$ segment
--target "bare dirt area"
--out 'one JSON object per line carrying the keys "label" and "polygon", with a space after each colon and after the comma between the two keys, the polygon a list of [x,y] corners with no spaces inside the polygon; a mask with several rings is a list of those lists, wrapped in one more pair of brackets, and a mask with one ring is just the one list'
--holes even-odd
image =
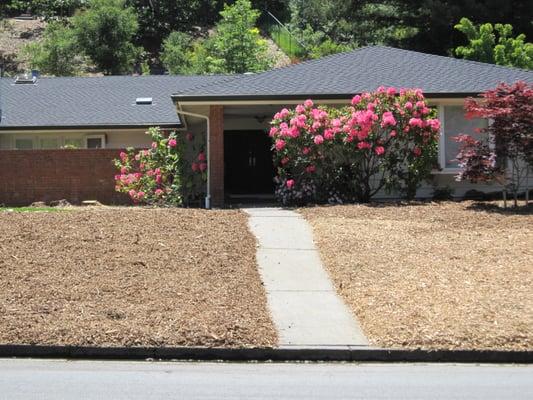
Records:
{"label": "bare dirt area", "polygon": [[19,20],[14,18],[0,19],[0,58],[4,58],[4,67],[8,73],[15,73],[21,71],[29,67],[28,66],[20,53],[24,45],[40,40],[46,25],[44,21],[38,19],[30,20]]}
{"label": "bare dirt area", "polygon": [[277,338],[266,304],[266,296],[257,271],[255,258],[256,242],[248,230],[246,216],[240,211],[95,207],[91,209],[74,208],[57,212],[0,212],[0,343],[127,346],[221,346],[232,347],[271,346],[276,344]]}
{"label": "bare dirt area", "polygon": [[533,348],[533,207],[517,212],[503,211],[494,205],[481,206],[471,202],[445,202],[400,205],[388,204],[360,205],[306,208],[299,210],[312,225],[315,239],[323,260],[338,290],[360,321],[366,334],[376,346],[440,349],[505,349],[524,350]]}

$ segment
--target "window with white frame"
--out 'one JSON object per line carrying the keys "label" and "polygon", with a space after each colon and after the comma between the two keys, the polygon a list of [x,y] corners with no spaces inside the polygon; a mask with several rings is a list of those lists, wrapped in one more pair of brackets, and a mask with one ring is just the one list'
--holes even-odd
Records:
{"label": "window with white frame", "polygon": [[105,148],[105,144],[106,144],[105,138],[106,138],[104,134],[100,134],[98,135],[90,135],[86,136],[85,141],[86,139],[86,148],[91,149]]}
{"label": "window with white frame", "polygon": [[439,161],[440,165],[443,170],[453,170],[459,168],[455,159],[459,152],[460,144],[453,139],[463,133],[478,138],[482,137],[476,130],[487,127],[487,119],[466,119],[463,105],[446,105],[439,107],[439,116],[441,123],[441,134],[439,146]]}

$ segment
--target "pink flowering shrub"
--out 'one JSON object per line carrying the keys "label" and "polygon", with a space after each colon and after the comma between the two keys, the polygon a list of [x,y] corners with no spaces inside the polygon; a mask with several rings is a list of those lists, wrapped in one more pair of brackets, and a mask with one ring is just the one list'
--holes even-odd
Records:
{"label": "pink flowering shrub", "polygon": [[188,204],[201,196],[204,186],[207,166],[204,152],[193,148],[190,157],[186,150],[190,147],[193,139],[191,134],[182,135],[172,132],[167,135],[158,128],[150,128],[148,132],[153,140],[149,149],[138,150],[130,148],[125,152],[121,152],[119,158],[114,161],[119,172],[115,177],[115,189],[120,192],[127,193],[134,203],[139,204],[177,205]]}
{"label": "pink flowering shrub", "polygon": [[277,169],[277,196],[282,203],[368,201],[381,189],[402,191],[408,198],[413,198],[422,180],[427,179],[436,163],[438,135],[440,123],[434,116],[434,111],[427,106],[422,92],[418,89],[381,88],[375,92],[356,95],[349,106],[338,108],[323,106],[316,107],[310,99],[290,110],[284,109],[274,115],[270,128]]}

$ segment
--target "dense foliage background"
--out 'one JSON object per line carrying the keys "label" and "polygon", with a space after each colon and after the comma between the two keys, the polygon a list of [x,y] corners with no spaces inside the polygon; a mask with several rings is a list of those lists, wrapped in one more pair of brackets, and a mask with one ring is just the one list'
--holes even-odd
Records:
{"label": "dense foliage background", "polygon": [[[257,71],[269,68],[275,63],[266,40],[270,38],[295,62],[373,44],[380,44],[426,52],[532,69],[533,45],[529,42],[533,34],[533,2],[525,0],[289,0],[71,0],[4,0],[0,6],[0,16],[6,18],[29,12],[49,22],[42,36],[25,48],[20,56],[34,67],[52,75],[84,74],[88,72],[119,73],[143,72],[148,73],[199,73]],[[252,54],[251,62],[244,63],[243,53]],[[120,60],[116,66],[110,66],[109,58]]]}

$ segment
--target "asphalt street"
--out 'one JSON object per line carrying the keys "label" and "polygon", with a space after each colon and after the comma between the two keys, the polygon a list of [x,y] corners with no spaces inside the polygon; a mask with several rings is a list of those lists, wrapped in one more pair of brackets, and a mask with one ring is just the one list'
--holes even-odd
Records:
{"label": "asphalt street", "polygon": [[522,399],[533,399],[533,366],[515,365],[427,364],[273,363],[154,362],[37,360],[23,359],[0,359],[0,399],[114,399],[304,399]]}

